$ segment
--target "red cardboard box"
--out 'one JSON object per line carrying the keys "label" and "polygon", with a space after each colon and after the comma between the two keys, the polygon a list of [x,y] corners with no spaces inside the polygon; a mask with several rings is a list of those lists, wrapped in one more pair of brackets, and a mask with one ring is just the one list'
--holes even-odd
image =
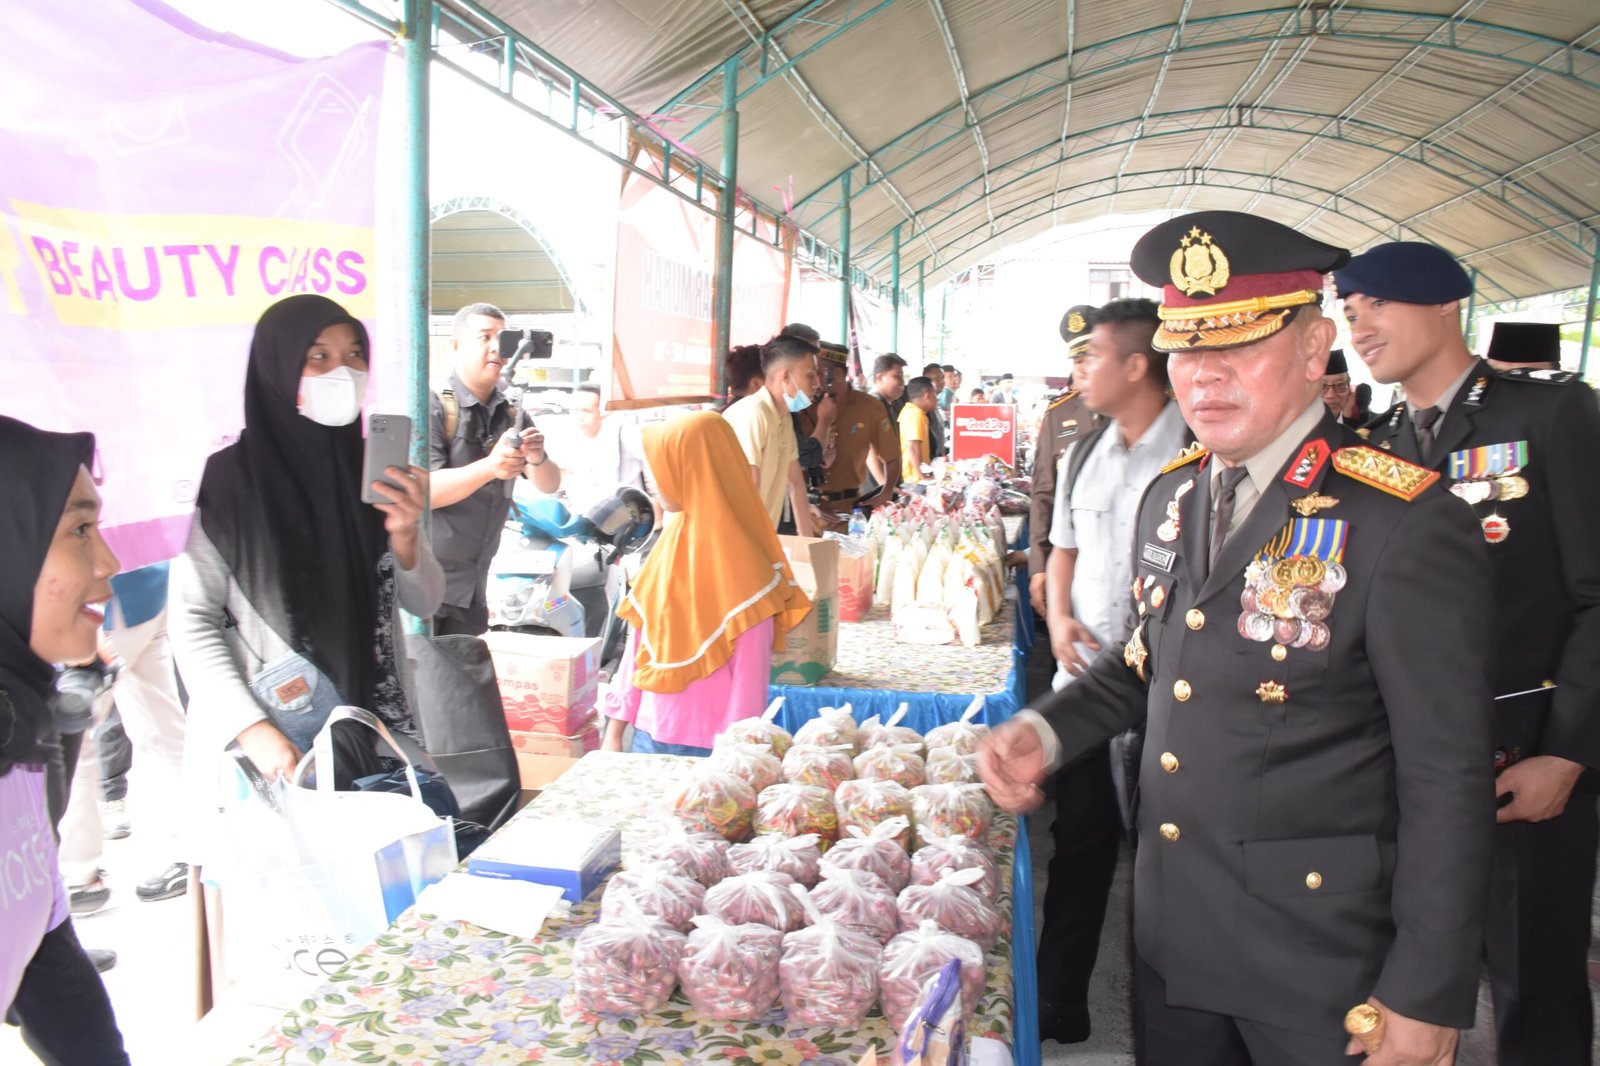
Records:
{"label": "red cardboard box", "polygon": [[565,638],[490,631],[485,637],[494,663],[509,729],[516,732],[536,732],[569,735],[580,733],[591,716],[597,701],[600,640],[596,638]]}
{"label": "red cardboard box", "polygon": [[511,738],[519,768],[520,786],[523,790],[542,789],[558,778],[585,754],[600,749],[601,734],[597,716],[591,715],[588,726],[576,734],[566,735],[532,732],[511,732]]}

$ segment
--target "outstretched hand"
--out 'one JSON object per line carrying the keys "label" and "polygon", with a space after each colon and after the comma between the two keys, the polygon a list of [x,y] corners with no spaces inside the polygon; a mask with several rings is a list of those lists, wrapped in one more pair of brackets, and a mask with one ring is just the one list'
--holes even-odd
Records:
{"label": "outstretched hand", "polygon": [[1041,804],[1043,796],[1039,787],[1046,775],[1044,748],[1037,731],[1027,722],[1013,720],[1000,725],[985,738],[979,751],[978,767],[981,779],[990,795],[1002,808],[1015,813],[1024,813]]}

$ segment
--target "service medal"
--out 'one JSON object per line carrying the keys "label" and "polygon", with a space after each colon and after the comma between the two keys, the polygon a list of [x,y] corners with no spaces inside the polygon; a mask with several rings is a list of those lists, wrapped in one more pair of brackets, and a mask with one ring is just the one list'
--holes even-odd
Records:
{"label": "service medal", "polygon": [[1343,589],[1347,582],[1347,575],[1345,569],[1339,563],[1330,563],[1327,567],[1320,587],[1322,591],[1331,595],[1336,593]]}
{"label": "service medal", "polygon": [[1503,500],[1513,500],[1521,498],[1527,495],[1529,487],[1526,479],[1520,476],[1508,475],[1496,479],[1498,490],[1498,499]]}
{"label": "service medal", "polygon": [[1164,542],[1172,542],[1177,540],[1179,536],[1179,530],[1175,521],[1168,521],[1162,523],[1158,528],[1156,532],[1157,538]]}
{"label": "service medal", "polygon": [[1488,543],[1495,544],[1505,541],[1509,535],[1510,529],[1508,520],[1497,514],[1492,514],[1481,519],[1481,526],[1485,539]]}
{"label": "service medal", "polygon": [[1478,481],[1459,481],[1450,486],[1450,492],[1469,504],[1474,505],[1485,502],[1493,496],[1495,486],[1489,481],[1476,480]]}

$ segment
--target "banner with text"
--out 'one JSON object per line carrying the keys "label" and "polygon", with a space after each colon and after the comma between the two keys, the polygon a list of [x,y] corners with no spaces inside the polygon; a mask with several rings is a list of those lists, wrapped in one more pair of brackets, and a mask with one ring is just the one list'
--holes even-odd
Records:
{"label": "banner with text", "polygon": [[[155,0],[93,6],[22,0],[8,8],[6,58],[0,69],[0,363],[0,412],[49,429],[95,432],[107,539],[129,568],[172,556],[181,550],[206,455],[235,439],[242,422],[244,372],[254,323],[267,305],[295,293],[325,294],[371,325],[374,309],[374,227],[378,116],[387,52],[379,41],[321,60],[299,60],[198,26]],[[373,379],[394,370],[379,362]]]}
{"label": "banner with text", "polygon": [[990,455],[997,456],[1009,465],[1014,465],[1016,460],[1016,407],[1008,404],[956,404],[950,407],[951,434],[950,455],[953,460],[980,459]]}
{"label": "banner with text", "polygon": [[[611,402],[616,407],[703,399],[715,393],[715,369],[712,362],[714,276],[716,221],[711,214],[636,173],[629,172],[623,181],[617,238]],[[783,252],[744,233],[735,233],[731,337],[734,345],[764,342],[783,328],[789,263]],[[641,150],[635,157],[635,165],[660,175],[661,159]]]}

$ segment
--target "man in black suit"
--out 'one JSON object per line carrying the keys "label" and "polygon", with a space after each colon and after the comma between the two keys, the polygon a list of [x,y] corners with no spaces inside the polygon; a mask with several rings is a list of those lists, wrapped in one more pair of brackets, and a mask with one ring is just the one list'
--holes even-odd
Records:
{"label": "man in black suit", "polygon": [[[1512,369],[1500,374],[1472,356],[1462,335],[1459,308],[1473,288],[1468,274],[1447,252],[1430,244],[1407,242],[1375,246],[1335,275],[1355,347],[1379,381],[1401,383],[1406,399],[1373,424],[1370,443],[1439,471],[1450,491],[1468,502],[1489,546],[1496,599],[1491,677],[1496,696],[1493,735],[1499,809],[1486,939],[1500,1066],[1588,1066],[1592,1055],[1593,1019],[1586,970],[1597,843],[1600,832],[1593,795],[1572,792],[1584,768],[1600,766],[1600,486],[1592,467],[1600,448],[1600,414],[1587,387],[1572,374],[1552,369]],[[1502,359],[1548,359],[1551,351],[1534,346],[1539,329],[1523,329],[1528,348],[1509,352],[1497,325],[1494,340]]]}
{"label": "man in black suit", "polygon": [[[1370,412],[1362,401],[1358,392],[1352,385],[1345,354],[1342,349],[1336,349],[1331,353],[1322,381],[1321,396],[1324,403],[1340,424],[1361,428],[1370,417]],[[1370,389],[1368,395],[1370,401]]]}
{"label": "man in black suit", "polygon": [[1145,1066],[1215,1066],[1349,1063],[1342,1021],[1365,1033],[1370,1066],[1450,1063],[1460,1029],[1473,1023],[1492,830],[1487,653],[1491,604],[1485,544],[1466,510],[1434,484],[1437,474],[1375,449],[1333,419],[1318,398],[1335,326],[1320,313],[1322,275],[1345,264],[1348,253],[1252,215],[1218,211],[1185,215],[1156,226],[1134,247],[1132,267],[1147,284],[1165,283],[1157,347],[1167,351],[1174,393],[1200,444],[1150,483],[1135,521],[1133,602],[1139,621],[1121,656],[1102,655],[1079,681],[994,731],[979,760],[990,794],[1012,810],[1032,806],[1047,770],[1132,725],[1146,722],[1135,877],[1135,1037]]}

